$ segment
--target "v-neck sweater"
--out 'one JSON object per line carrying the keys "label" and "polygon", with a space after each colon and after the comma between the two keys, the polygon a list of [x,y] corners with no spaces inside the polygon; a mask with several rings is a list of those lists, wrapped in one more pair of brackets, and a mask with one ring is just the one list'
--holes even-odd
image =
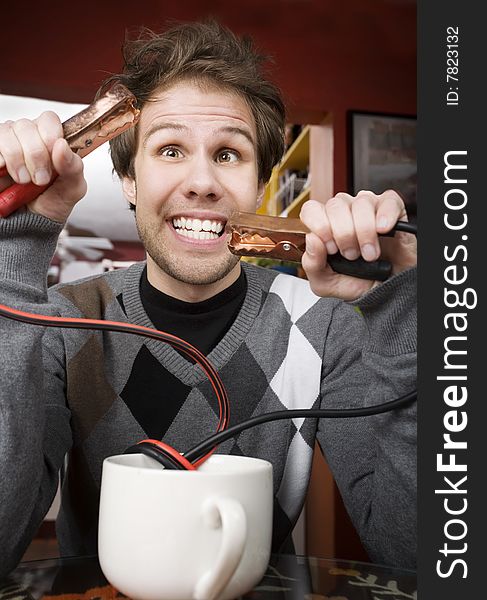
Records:
{"label": "v-neck sweater", "polygon": [[[122,333],[38,327],[1,319],[0,428],[0,538],[2,542],[1,575],[17,563],[51,504],[66,453],[69,457],[56,531],[63,556],[96,552],[100,485],[103,460],[148,436],[138,417],[141,404],[151,412],[160,437],[183,453],[216,431],[219,406],[203,371],[164,342]],[[243,263],[247,284],[245,298],[229,329],[207,356],[221,376],[230,398],[230,425],[270,411],[297,408],[349,408],[385,402],[415,389],[416,352],[415,269],[403,271],[352,303],[314,296],[306,280]],[[354,524],[373,562],[413,567],[416,553],[416,404],[397,411],[371,417],[348,419],[296,419],[270,422],[243,432],[218,447],[218,452],[259,457],[272,462],[274,493],[273,549],[278,550],[289,536],[304,504],[316,441],[321,446]],[[37,215],[21,211],[0,222],[0,302],[34,312],[153,325],[140,297],[140,281],[145,263],[46,289],[47,270],[62,226]],[[176,402],[164,386],[170,376],[181,391]],[[144,362],[151,377],[140,381],[137,364]]]}

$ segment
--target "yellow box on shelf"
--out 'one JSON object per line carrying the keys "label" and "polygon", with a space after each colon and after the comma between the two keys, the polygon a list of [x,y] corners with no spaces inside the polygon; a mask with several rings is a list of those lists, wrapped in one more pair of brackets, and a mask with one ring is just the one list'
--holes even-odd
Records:
{"label": "yellow box on shelf", "polygon": [[277,167],[279,174],[286,170],[303,170],[307,168],[309,163],[309,152],[310,130],[310,126],[306,125],[299,135],[287,151]]}
{"label": "yellow box on shelf", "polygon": [[[270,178],[266,186],[263,201],[261,206],[257,212],[261,214],[268,214],[274,216],[280,215],[282,211],[282,205],[279,195],[281,187],[280,179],[284,172],[288,170],[306,170],[309,164],[310,126],[307,125],[288,149],[279,164],[274,167]],[[298,200],[305,201],[309,195],[309,190],[303,190],[299,196],[293,201],[292,205],[287,207],[288,213],[282,216],[291,216],[288,210],[292,207],[299,213],[300,206],[297,203]]]}
{"label": "yellow box on shelf", "polygon": [[279,216],[283,217],[287,217],[298,218],[303,203],[310,199],[311,192],[310,187],[305,188],[293,202],[281,212]]}

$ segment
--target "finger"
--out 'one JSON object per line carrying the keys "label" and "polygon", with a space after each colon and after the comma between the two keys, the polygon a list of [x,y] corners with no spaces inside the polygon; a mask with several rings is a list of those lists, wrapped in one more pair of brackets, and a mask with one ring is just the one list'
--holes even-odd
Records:
{"label": "finger", "polygon": [[306,234],[306,250],[302,257],[302,265],[310,281],[314,280],[327,272],[329,272],[330,268],[327,264],[327,251],[324,242],[315,233],[311,232],[311,233]]}
{"label": "finger", "polygon": [[360,250],[350,206],[353,199],[348,194],[340,193],[327,202],[325,206],[335,242],[341,254],[349,260],[356,260],[360,255]]}
{"label": "finger", "polygon": [[404,202],[400,195],[396,192],[392,190],[387,190],[378,196],[379,200],[376,212],[376,228],[379,233],[385,233],[389,232],[398,220],[403,219],[408,216],[407,214]]}
{"label": "finger", "polygon": [[61,138],[56,141],[53,147],[52,155],[54,168],[59,177],[55,184],[57,193],[61,195],[66,202],[76,202],[85,195],[87,186],[86,182],[83,175],[83,162],[80,156],[75,153],[73,153],[65,139]]}
{"label": "finger", "polygon": [[[1,133],[3,129],[7,129],[9,127],[13,124],[13,121],[9,120],[8,120],[3,123],[0,123],[0,131]],[[2,169],[6,167],[6,163],[0,150],[0,169]]]}
{"label": "finger", "polygon": [[63,127],[60,119],[58,115],[52,111],[44,111],[35,121],[40,135],[49,152],[52,152],[53,147],[56,140],[64,137]]}
{"label": "finger", "polygon": [[22,148],[14,132],[12,122],[0,123],[0,153],[3,164],[2,166],[6,166],[8,172],[15,182],[22,184],[27,183],[31,180],[30,175],[25,165],[24,157]]}
{"label": "finger", "polygon": [[6,174],[7,175],[0,176],[0,192],[2,192],[6,189],[12,185],[13,181],[10,175]]}
{"label": "finger", "polygon": [[357,239],[362,257],[366,260],[371,261],[376,260],[380,254],[380,247],[377,234],[376,225],[376,214],[377,196],[371,192],[360,192],[355,199],[351,206],[352,215]]}
{"label": "finger", "polygon": [[71,151],[68,144],[63,137],[55,141],[52,151],[52,162],[54,169],[58,176],[50,187],[34,201],[29,204],[29,209],[33,212],[39,213],[50,218],[55,221],[64,222],[71,212],[74,206],[86,193],[87,185],[83,175],[83,163],[80,157]]}
{"label": "finger", "polygon": [[64,138],[55,141],[52,152],[52,159],[55,170],[59,175],[65,178],[78,177],[83,171],[83,163],[81,158],[77,154],[73,152]]}
{"label": "finger", "polygon": [[300,213],[300,218],[305,225],[313,232],[325,243],[328,253],[332,254],[336,253],[338,249],[333,239],[331,227],[326,212],[325,206],[320,202],[309,200],[303,204]]}
{"label": "finger", "polygon": [[35,122],[25,119],[20,119],[13,124],[12,128],[22,148],[25,165],[30,175],[31,180],[37,185],[47,185],[51,179],[52,173],[52,166],[50,153],[41,136]]}

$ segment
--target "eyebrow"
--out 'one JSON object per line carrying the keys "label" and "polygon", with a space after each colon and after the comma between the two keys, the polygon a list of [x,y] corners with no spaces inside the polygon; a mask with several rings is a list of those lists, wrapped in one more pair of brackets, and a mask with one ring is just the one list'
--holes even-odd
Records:
{"label": "eyebrow", "polygon": [[241,135],[247,139],[254,147],[255,143],[255,142],[252,137],[248,130],[243,128],[231,126],[226,126],[221,128],[220,127],[219,131],[232,134],[237,134]]}
{"label": "eyebrow", "polygon": [[145,146],[148,140],[152,135],[158,131],[168,129],[179,131],[187,131],[188,127],[184,125],[177,123],[166,122],[162,123],[157,123],[152,125],[147,132],[143,135],[143,145]]}
{"label": "eyebrow", "polygon": [[[143,145],[145,146],[149,138],[155,133],[161,130],[169,129],[179,131],[188,131],[189,128],[185,125],[178,123],[165,122],[163,123],[157,123],[152,125],[143,137]],[[240,127],[232,126],[225,126],[218,129],[218,132],[240,135],[244,137],[255,147],[255,143],[251,135],[248,130]]]}

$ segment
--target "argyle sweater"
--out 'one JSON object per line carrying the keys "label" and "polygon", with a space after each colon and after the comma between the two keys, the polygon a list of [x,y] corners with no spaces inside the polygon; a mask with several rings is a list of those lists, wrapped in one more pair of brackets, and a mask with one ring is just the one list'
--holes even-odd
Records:
{"label": "argyle sweater", "polygon": [[[0,575],[14,568],[52,502],[65,455],[69,456],[56,532],[63,555],[95,553],[101,471],[104,458],[118,454],[147,435],[137,419],[137,408],[124,402],[129,388],[140,387],[140,403],[146,402],[148,396],[164,405],[160,437],[183,453],[215,432],[218,419],[218,403],[204,372],[164,342],[123,333],[38,327],[0,318],[0,470]],[[230,399],[230,425],[266,412],[296,408],[349,408],[386,402],[415,389],[416,346],[415,313],[415,269],[408,270],[378,286],[354,303],[316,297],[305,280],[243,263],[247,281],[246,297],[235,321],[208,357],[220,374]],[[274,511],[273,547],[278,550],[291,531],[302,509],[310,475],[314,444],[317,439],[332,470],[352,520],[372,560],[392,565],[414,566],[416,529],[416,408],[414,404],[391,413],[354,419],[297,419],[276,421],[246,430],[218,447],[218,452],[263,458],[273,463]],[[46,275],[60,229],[59,224],[25,211],[0,221],[0,303],[37,313],[111,320],[152,326],[140,299],[139,286],[144,264],[46,289]],[[184,393],[176,406],[158,383],[170,376]],[[138,361],[149,361],[153,374],[152,381],[132,381]]]}

